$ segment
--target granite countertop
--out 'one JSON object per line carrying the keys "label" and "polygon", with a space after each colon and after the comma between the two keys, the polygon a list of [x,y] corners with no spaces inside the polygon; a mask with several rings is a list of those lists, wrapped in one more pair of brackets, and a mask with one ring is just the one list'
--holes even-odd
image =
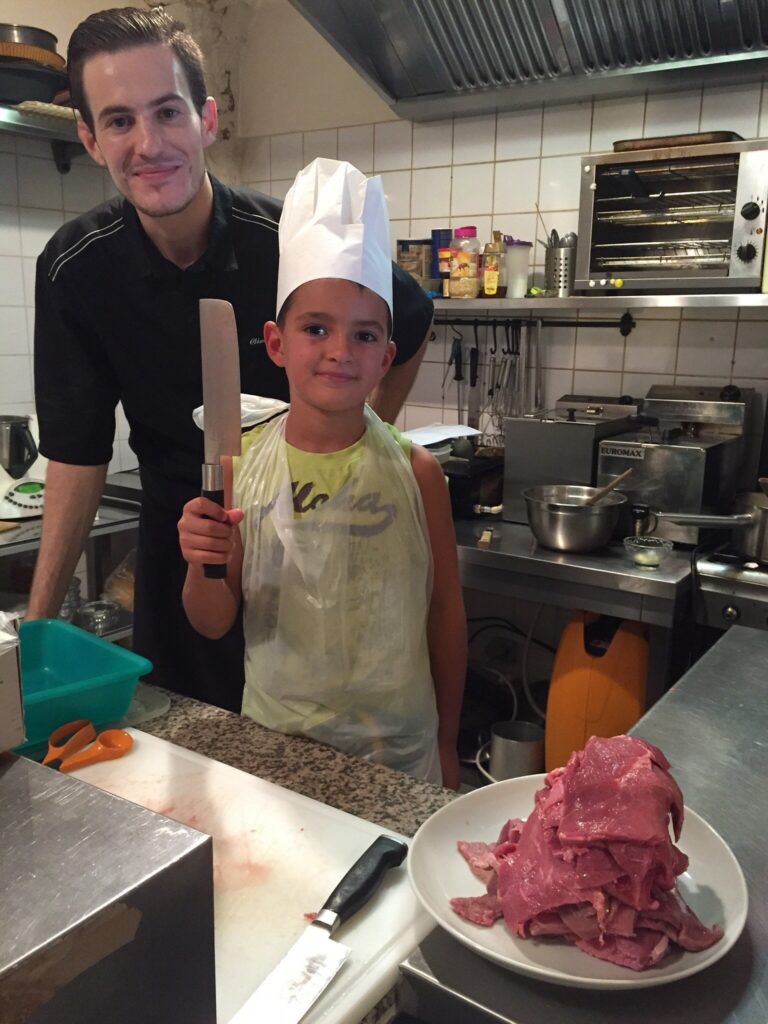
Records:
{"label": "granite countertop", "polygon": [[250,719],[173,693],[168,693],[172,705],[166,714],[137,726],[143,731],[191,750],[407,836],[411,836],[429,816],[456,797],[456,792],[419,781],[398,771],[355,758],[309,739],[284,735],[262,727]]}

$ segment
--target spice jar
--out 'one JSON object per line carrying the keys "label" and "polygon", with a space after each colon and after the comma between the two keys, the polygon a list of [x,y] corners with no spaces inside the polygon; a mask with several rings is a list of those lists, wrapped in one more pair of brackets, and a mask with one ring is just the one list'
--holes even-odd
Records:
{"label": "spice jar", "polygon": [[438,276],[440,283],[442,297],[450,297],[450,284],[452,253],[450,246],[439,248],[437,252],[438,262]]}
{"label": "spice jar", "polygon": [[480,245],[477,238],[477,231],[475,226],[463,226],[455,229],[451,245],[451,263],[449,285],[449,294],[451,298],[475,298],[479,295],[480,287],[479,262],[480,258]]}
{"label": "spice jar", "polygon": [[481,280],[482,284],[481,294],[485,298],[502,298],[506,296],[507,290],[506,248],[500,231],[493,231],[494,240],[485,245],[482,260]]}

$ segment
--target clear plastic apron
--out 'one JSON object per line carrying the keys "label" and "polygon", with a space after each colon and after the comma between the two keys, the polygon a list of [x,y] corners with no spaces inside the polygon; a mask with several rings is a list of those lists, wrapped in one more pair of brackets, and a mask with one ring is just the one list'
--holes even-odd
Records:
{"label": "clear plastic apron", "polygon": [[[235,501],[243,510],[244,559],[242,577],[246,650],[243,713],[276,730],[307,735],[337,748],[436,783],[442,782],[436,741],[437,716],[427,639],[427,622],[431,584],[431,557],[419,490],[406,454],[377,416],[367,407],[364,443],[351,449],[350,470],[340,482],[340,488],[301,517],[296,515],[285,433],[285,415],[267,424],[236,467]],[[306,481],[296,481],[297,495]]]}

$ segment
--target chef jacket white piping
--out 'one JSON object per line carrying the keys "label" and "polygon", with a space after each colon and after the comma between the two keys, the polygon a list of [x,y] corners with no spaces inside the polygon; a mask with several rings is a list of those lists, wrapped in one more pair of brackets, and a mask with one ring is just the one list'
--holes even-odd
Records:
{"label": "chef jacket white piping", "polygon": [[51,282],[55,281],[59,271],[69,260],[80,254],[93,242],[110,236],[125,227],[122,217],[111,224],[99,229],[92,231],[85,235],[76,243],[57,258],[52,265],[49,275]]}
{"label": "chef jacket white piping", "polygon": [[264,226],[274,231],[278,231],[278,222],[265,216],[240,209],[233,206],[232,209],[234,218],[246,222],[254,223],[260,226]]}

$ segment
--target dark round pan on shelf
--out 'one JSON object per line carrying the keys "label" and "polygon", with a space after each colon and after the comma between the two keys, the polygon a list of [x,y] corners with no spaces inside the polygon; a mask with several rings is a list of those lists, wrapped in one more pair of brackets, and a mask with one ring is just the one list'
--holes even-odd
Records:
{"label": "dark round pan on shelf", "polygon": [[67,87],[68,81],[65,73],[35,62],[7,58],[0,60],[0,103],[11,105],[30,100],[50,102],[59,91]]}

